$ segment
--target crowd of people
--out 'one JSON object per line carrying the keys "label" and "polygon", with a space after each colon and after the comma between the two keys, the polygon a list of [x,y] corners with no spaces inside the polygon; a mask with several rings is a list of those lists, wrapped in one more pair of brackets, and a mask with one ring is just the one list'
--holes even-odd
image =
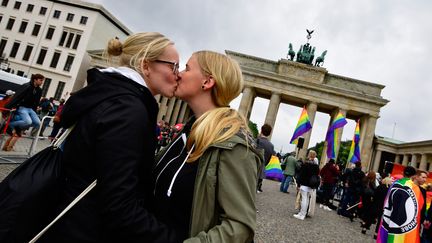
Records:
{"label": "crowd of people", "polygon": [[[338,215],[349,218],[352,223],[356,217],[361,220],[361,233],[365,234],[370,229],[371,225],[376,224],[373,236],[379,242],[387,242],[400,234],[412,231],[412,242],[431,242],[432,230],[431,224],[432,216],[432,210],[426,210],[426,191],[432,191],[432,185],[425,185],[428,172],[407,166],[404,171],[404,177],[399,179],[392,177],[388,174],[382,178],[379,173],[372,171],[365,173],[362,169],[361,162],[351,163],[351,167],[342,168],[331,158],[320,170],[313,150],[310,150],[305,162],[295,159],[295,152],[289,154],[280,161],[283,169],[284,178],[281,183],[280,192],[288,193],[289,182],[297,186],[297,193],[296,208],[300,211],[294,217],[301,220],[314,215],[315,203],[320,203],[319,207],[327,211],[336,211]],[[314,186],[314,177],[319,175],[320,182]],[[339,202],[335,205],[335,193]]]}
{"label": "crowd of people", "polygon": [[[132,35],[122,42],[117,37],[109,41],[106,50],[109,60],[116,56],[121,66],[88,70],[87,86],[73,94],[66,103],[62,100],[56,110],[52,100],[41,97],[41,88],[44,78],[41,74],[33,75],[30,82],[4,105],[8,109],[16,109],[16,117],[6,130],[9,134],[19,136],[27,127],[37,131],[41,124],[40,117],[47,115],[54,115],[53,133],[59,132],[60,128],[72,129],[62,148],[62,182],[57,204],[51,215],[57,215],[85,188],[96,179],[97,186],[56,223],[42,238],[42,242],[123,242],[127,239],[131,242],[253,242],[256,225],[255,195],[262,192],[262,182],[265,176],[264,170],[274,152],[274,146],[269,140],[273,128],[265,123],[257,139],[251,135],[245,118],[229,106],[230,102],[239,95],[243,87],[242,72],[237,62],[225,55],[211,51],[198,51],[193,53],[186,64],[185,70],[179,72],[179,55],[173,42],[163,35],[155,32],[145,32]],[[415,199],[416,211],[403,212],[414,219],[406,226],[420,235],[420,224],[423,228],[422,240],[430,240],[431,209],[425,214],[425,191],[421,186],[425,183],[427,172],[407,167],[403,178],[393,183],[389,177],[382,178],[374,171],[364,173],[358,161],[353,168],[342,169],[332,159],[320,170],[316,152],[311,150],[304,161],[297,161],[293,152],[283,160],[284,171],[280,191],[286,194],[292,182],[297,188],[296,206],[298,213],[292,216],[302,221],[314,214],[316,201],[322,202],[319,207],[330,212],[337,209],[337,213],[352,220],[357,217],[361,219],[361,232],[365,234],[373,223],[378,222],[375,237],[384,242],[395,233],[392,228],[400,212],[401,205],[399,197],[408,196]],[[175,96],[187,102],[194,115],[183,124],[172,126],[163,121],[157,122],[158,106],[154,97],[159,94],[169,98]],[[333,204],[334,193],[342,189],[340,202],[337,208]],[[396,187],[413,193],[401,194]]]}

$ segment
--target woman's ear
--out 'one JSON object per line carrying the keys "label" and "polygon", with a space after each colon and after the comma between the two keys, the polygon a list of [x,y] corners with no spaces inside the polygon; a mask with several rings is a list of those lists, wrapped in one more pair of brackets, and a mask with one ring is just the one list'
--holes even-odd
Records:
{"label": "woman's ear", "polygon": [[150,73],[149,62],[147,60],[143,60],[141,63],[141,70],[142,74],[146,77],[149,77]]}
{"label": "woman's ear", "polygon": [[213,88],[213,85],[214,87],[216,83],[215,82],[214,78],[212,76],[208,76],[208,77],[205,81],[203,85],[204,88],[202,89],[209,89]]}

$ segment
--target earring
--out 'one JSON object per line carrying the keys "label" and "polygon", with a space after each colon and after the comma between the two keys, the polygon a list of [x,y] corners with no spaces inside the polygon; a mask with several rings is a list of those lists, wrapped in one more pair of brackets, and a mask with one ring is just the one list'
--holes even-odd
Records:
{"label": "earring", "polygon": [[205,86],[203,84],[201,88],[204,90]]}

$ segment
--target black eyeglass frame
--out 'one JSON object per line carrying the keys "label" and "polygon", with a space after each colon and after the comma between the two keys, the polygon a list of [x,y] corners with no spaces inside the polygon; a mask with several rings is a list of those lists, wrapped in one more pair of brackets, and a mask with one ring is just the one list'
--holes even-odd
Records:
{"label": "black eyeglass frame", "polygon": [[162,60],[154,60],[154,62],[161,63],[169,64],[173,66],[173,70],[172,68],[173,73],[177,75],[179,71],[179,63],[173,62]]}

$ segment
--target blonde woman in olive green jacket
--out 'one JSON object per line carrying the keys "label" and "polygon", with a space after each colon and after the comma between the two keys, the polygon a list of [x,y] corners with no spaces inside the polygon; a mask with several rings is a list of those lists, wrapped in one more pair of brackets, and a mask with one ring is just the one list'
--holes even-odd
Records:
{"label": "blonde woman in olive green jacket", "polygon": [[257,171],[263,159],[262,154],[257,151],[255,143],[249,133],[246,120],[236,111],[228,107],[229,103],[240,94],[243,86],[242,74],[238,64],[233,60],[225,55],[209,51],[200,51],[193,54],[186,65],[186,69],[179,73],[178,86],[175,95],[188,103],[193,112],[195,117],[185,125],[183,131],[158,155],[154,171],[154,212],[160,219],[178,232],[178,240],[186,242],[249,242],[253,240],[256,224],[256,214],[255,201],[257,177]]}

